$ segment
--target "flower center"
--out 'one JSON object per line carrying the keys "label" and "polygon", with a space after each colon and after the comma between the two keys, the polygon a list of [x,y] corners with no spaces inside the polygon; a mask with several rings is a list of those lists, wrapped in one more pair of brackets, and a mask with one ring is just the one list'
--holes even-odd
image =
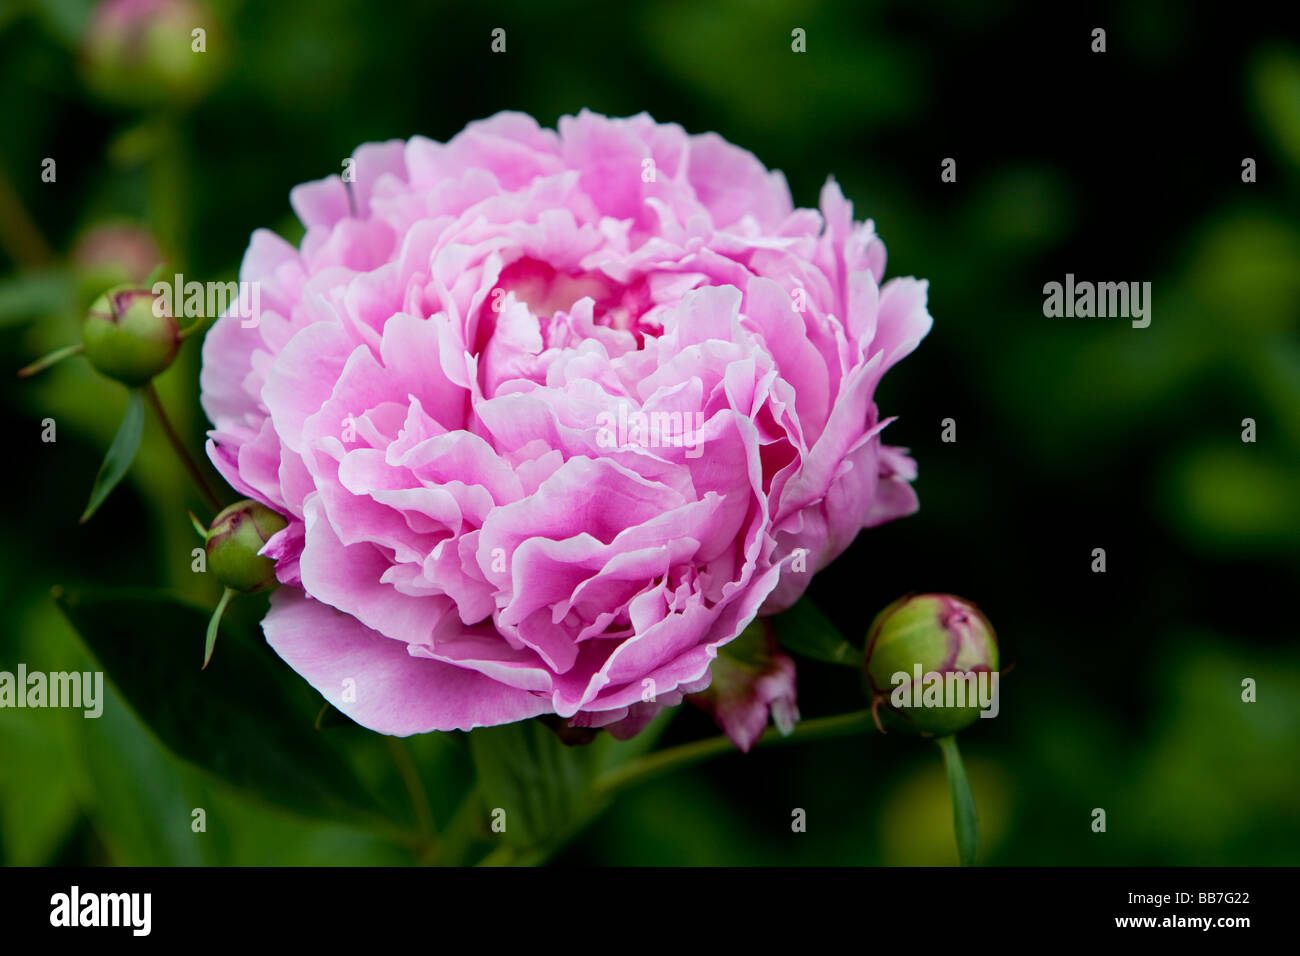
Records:
{"label": "flower center", "polygon": [[574,273],[560,272],[541,260],[522,258],[504,268],[488,302],[500,301],[504,293],[511,292],[526,305],[545,330],[549,319],[559,312],[569,312],[581,298],[590,297],[594,301],[593,320],[598,325],[633,333],[640,348],[646,335],[656,334],[659,329],[643,327],[640,318],[650,306],[649,286],[643,277],[628,285],[621,284],[598,272]]}

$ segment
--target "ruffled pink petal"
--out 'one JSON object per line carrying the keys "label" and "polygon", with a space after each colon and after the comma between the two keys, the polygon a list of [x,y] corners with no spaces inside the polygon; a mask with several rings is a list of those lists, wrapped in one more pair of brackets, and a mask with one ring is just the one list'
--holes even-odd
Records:
{"label": "ruffled pink petal", "polygon": [[311,599],[295,588],[281,587],[274,595],[262,628],[270,645],[289,665],[311,683],[330,704],[361,725],[381,733],[402,736],[432,731],[467,730],[517,721],[547,712],[546,698],[507,685],[471,670],[434,660],[412,656],[403,645],[365,627],[354,618]]}

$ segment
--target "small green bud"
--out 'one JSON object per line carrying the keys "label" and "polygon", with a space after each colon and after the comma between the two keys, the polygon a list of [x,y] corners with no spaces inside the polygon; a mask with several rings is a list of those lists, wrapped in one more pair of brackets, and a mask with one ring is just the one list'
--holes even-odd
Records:
{"label": "small green bud", "polygon": [[133,107],[160,107],[191,104],[208,91],[221,74],[225,43],[211,13],[196,0],[102,0],[90,20],[83,42],[81,63],[86,82],[95,93],[109,101]]}
{"label": "small green bud", "polygon": [[207,534],[206,547],[209,568],[224,585],[233,590],[249,593],[275,586],[275,560],[258,553],[275,533],[286,527],[287,523],[282,516],[254,501],[246,499],[228,507],[215,517]]}
{"label": "small green bud", "polygon": [[143,284],[164,257],[152,235],[147,229],[124,219],[99,223],[80,235],[74,247],[70,258],[78,293],[78,301],[85,307],[95,300],[104,289],[126,283]]}
{"label": "small green bud", "polygon": [[101,295],[92,305],[83,326],[82,341],[85,356],[96,369],[108,377],[132,387],[144,385],[170,365],[179,349],[180,331],[175,318],[167,312],[160,297],[147,289],[131,286],[119,286]]}
{"label": "small green bud", "polygon": [[947,594],[908,595],[887,606],[873,621],[867,640],[865,674],[873,699],[873,712],[882,704],[907,720],[918,732],[942,737],[965,728],[984,712],[997,714],[998,651],[994,629],[973,603]]}

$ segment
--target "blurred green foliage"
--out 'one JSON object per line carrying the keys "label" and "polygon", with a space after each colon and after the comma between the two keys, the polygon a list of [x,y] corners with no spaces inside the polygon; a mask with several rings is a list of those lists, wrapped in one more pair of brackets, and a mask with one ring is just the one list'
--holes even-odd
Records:
{"label": "blurred green foliage", "polygon": [[[716,130],[787,173],[796,202],[810,206],[830,173],[888,243],[891,274],[928,277],[935,328],[916,354],[890,373],[878,396],[893,442],[910,446],[920,465],[918,516],[867,533],[812,585],[811,598],[854,641],[882,606],[908,590],[946,590],[977,600],[998,629],[1006,662],[1002,716],[967,731],[962,742],[982,819],[981,861],[1000,864],[1294,864],[1300,861],[1300,653],[1292,611],[1300,551],[1300,49],[1263,24],[1158,0],[1102,8],[1110,52],[1088,53],[1089,21],[1030,2],[654,2],[644,5],[508,2],[489,12],[466,4],[206,2],[211,71],[185,97],[138,106],[108,95],[86,59],[92,0],[0,1],[0,259],[0,337],[13,369],[78,337],[80,316],[97,290],[73,252],[94,226],[126,220],[146,230],[178,272],[230,280],[252,229],[266,225],[297,241],[288,188],[333,172],[361,141],[425,134],[441,140],[497,109],[524,109],[546,124],[584,107]],[[113,693],[99,721],[61,710],[0,711],[0,860],[7,864],[383,864],[417,859],[403,841],[269,805],[177,760]],[[90,659],[49,596],[51,587],[160,586],[204,607],[216,603],[218,585],[189,569],[194,538],[185,511],[203,508],[151,419],[136,466],[87,527],[75,520],[125,405],[125,392],[73,358],[27,383],[0,374],[0,411],[11,448],[0,568],[0,669],[88,669]],[[875,735],[723,757],[626,793],[557,857],[561,863],[712,864],[954,863],[944,770],[932,746]],[[397,744],[347,725],[320,729],[404,827],[419,827],[402,768],[413,767],[438,829],[456,817],[473,774],[464,735],[429,735]],[[1153,282],[1153,325],[1142,331],[1120,321],[1044,319],[1041,287],[1064,276]],[[800,707],[806,718],[862,708],[861,689],[843,667],[800,661]],[[197,346],[189,343],[157,387],[192,449],[201,448]],[[704,715],[684,709],[663,732],[670,745],[714,732]],[[254,633],[264,597],[234,604],[228,626]],[[198,660],[202,633],[154,633]],[[320,702],[300,681],[294,705],[307,728]],[[490,30],[507,28],[507,54],[490,54]],[[1108,549],[1107,574],[1088,571],[1093,547]],[[940,183],[939,162],[958,158],[958,182]],[[1258,183],[1241,182],[1242,158],[1257,160]],[[807,54],[790,52],[793,28],[807,31]],[[957,443],[939,441],[945,417],[957,419]],[[191,832],[192,809],[207,809],[207,833]],[[1241,703],[1245,677],[1258,682],[1258,702]],[[790,832],[794,808],[807,811],[807,833]],[[41,182],[44,158],[57,159],[57,182]],[[1093,808],[1107,810],[1107,832],[1091,831]],[[57,443],[39,440],[45,418],[57,422]],[[1256,421],[1257,442],[1241,442],[1244,418]]]}

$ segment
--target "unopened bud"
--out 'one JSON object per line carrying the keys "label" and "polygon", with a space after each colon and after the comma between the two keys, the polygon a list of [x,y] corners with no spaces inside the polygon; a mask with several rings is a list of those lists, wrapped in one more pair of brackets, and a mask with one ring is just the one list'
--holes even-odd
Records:
{"label": "unopened bud", "polygon": [[129,386],[142,386],[166,369],[172,362],[180,345],[180,332],[175,318],[168,313],[159,297],[150,290],[131,286],[119,286],[101,295],[92,305],[83,326],[83,346],[85,356],[96,369],[105,375]]}
{"label": "unopened bud", "polygon": [[[215,27],[211,14],[196,0],[102,0],[91,17],[83,48],[83,65],[87,82],[95,92],[106,99],[129,106],[153,107],[193,102],[211,86],[220,71],[222,45],[214,35],[210,52],[206,33]],[[201,53],[195,30],[204,31]]]}
{"label": "unopened bud", "polygon": [[81,235],[70,256],[81,304],[89,304],[105,289],[125,283],[139,284],[145,281],[164,258],[152,235],[146,229],[127,221],[115,221],[96,225]]}
{"label": "unopened bud", "polygon": [[917,731],[938,736],[949,735],[971,724],[982,712],[997,713],[998,648],[993,628],[973,603],[944,593],[906,596],[885,608],[874,620],[867,638],[865,673],[873,698],[873,712],[883,705],[906,719]]}
{"label": "unopened bud", "polygon": [[276,585],[275,560],[259,553],[271,537],[288,525],[283,517],[260,503],[247,499],[225,508],[213,521],[207,535],[206,548],[209,568],[226,587],[246,594]]}

